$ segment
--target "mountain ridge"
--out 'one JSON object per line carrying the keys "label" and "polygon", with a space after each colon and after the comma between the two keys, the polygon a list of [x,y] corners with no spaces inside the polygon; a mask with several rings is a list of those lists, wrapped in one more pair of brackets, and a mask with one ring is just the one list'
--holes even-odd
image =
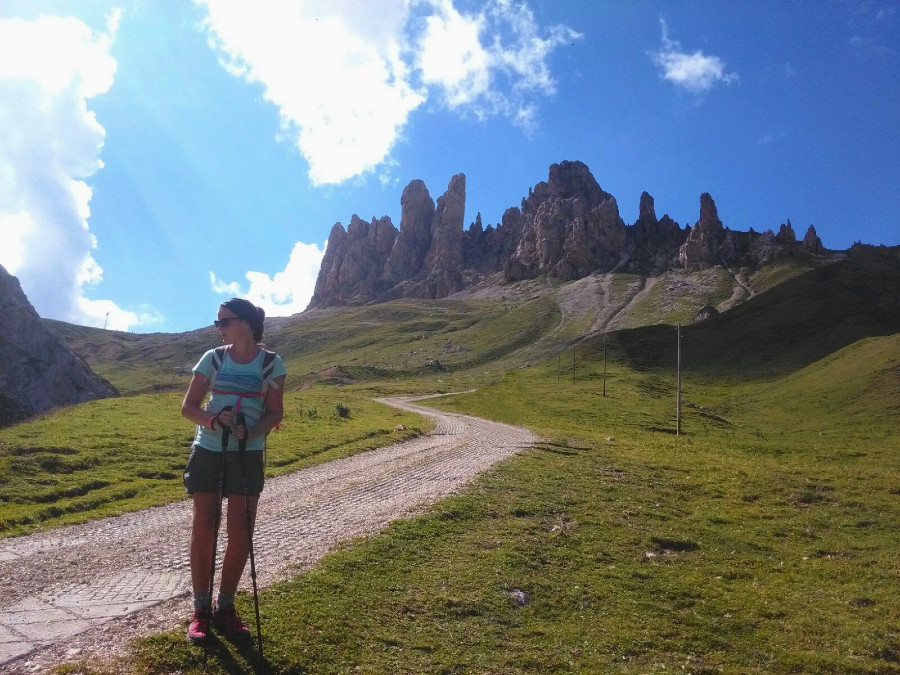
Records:
{"label": "mountain ridge", "polygon": [[[386,387],[409,385],[408,377],[425,377],[428,391],[451,385],[454,377],[469,387],[486,378],[490,382],[502,372],[538,363],[608,336],[624,343],[631,358],[642,368],[670,367],[674,362],[674,323],[685,323],[685,355],[691,368],[737,377],[788,372],[862,338],[900,333],[900,248],[858,246],[848,251],[846,260],[810,268],[776,265],[751,279],[753,296],[730,305],[729,273],[719,268],[674,271],[649,282],[638,275],[611,273],[563,283],[544,277],[509,284],[487,283],[482,287],[439,300],[411,298],[368,305],[314,309],[292,316],[266,319],[265,345],[282,355],[291,374],[288,389],[302,388],[317,380],[341,384],[379,381]],[[45,320],[46,326],[126,395],[183,390],[198,355],[221,341],[212,326],[177,334],[132,334]],[[706,320],[694,321],[699,308],[712,303],[724,309]]]}
{"label": "mountain ridge", "polygon": [[601,188],[587,166],[579,161],[565,161],[550,166],[548,179],[531,187],[519,206],[507,208],[499,225],[484,227],[479,213],[467,229],[463,228],[466,197],[465,174],[456,174],[436,204],[422,180],[412,180],[402,192],[400,229],[395,228],[388,215],[367,223],[354,214],[346,231],[341,223],[333,225],[309,308],[360,305],[405,297],[433,299],[447,297],[470,288],[497,274],[504,284],[543,276],[571,282],[597,273],[624,272],[653,277],[675,269],[744,268],[751,272],[787,257],[824,258],[828,253],[811,224],[804,236],[798,239],[789,220],[775,230],[740,232],[724,227],[710,194],[701,193],[699,219],[694,225],[683,228],[667,215],[657,219],[653,197],[647,191],[641,194],[638,221],[627,226],[621,218],[615,197]]}

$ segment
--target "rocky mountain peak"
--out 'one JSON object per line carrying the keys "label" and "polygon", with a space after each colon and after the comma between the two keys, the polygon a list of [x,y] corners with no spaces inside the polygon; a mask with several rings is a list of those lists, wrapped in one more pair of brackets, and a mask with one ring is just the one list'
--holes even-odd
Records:
{"label": "rocky mountain peak", "polygon": [[796,235],[792,227],[790,220],[788,219],[786,223],[781,224],[779,232],[776,236],[777,240],[782,243],[788,245],[795,244],[797,241]]}
{"label": "rocky mountain peak", "polygon": [[425,259],[424,277],[427,283],[427,297],[434,298],[444,297],[463,289],[462,268],[462,242],[466,195],[466,182],[464,174],[456,174],[451,180],[445,193],[438,199],[431,230],[431,243]]}
{"label": "rocky mountain peak", "polygon": [[825,253],[825,249],[813,225],[810,225],[802,241],[803,248],[811,253],[818,255],[821,255]]}
{"label": "rocky mountain peak", "polygon": [[505,259],[503,270],[506,281],[516,281],[544,274],[565,280],[577,279],[594,271],[613,269],[625,244],[625,225],[620,216],[615,198],[602,190],[587,167],[582,162],[564,162],[550,166],[548,182],[539,183],[524,201],[521,213],[506,211],[503,226],[514,233],[515,247]]}
{"label": "rocky mountain peak", "polygon": [[700,219],[690,231],[686,240],[679,250],[678,255],[678,262],[681,267],[688,269],[694,269],[712,266],[720,262],[719,248],[725,243],[725,232],[714,201],[710,193],[703,193],[700,197]]}
{"label": "rocky mountain peak", "polygon": [[622,220],[615,197],[603,190],[585,164],[576,160],[550,165],[547,180],[538,182],[521,201],[520,206],[507,208],[499,225],[483,224],[480,212],[465,231],[466,181],[464,173],[452,177],[444,194],[434,201],[423,181],[413,179],[402,192],[399,233],[387,217],[367,223],[354,216],[347,230],[337,223],[332,230],[310,307],[376,302],[403,297],[442,298],[496,275],[505,283],[545,276],[565,281],[616,270],[655,276],[673,268],[700,269],[716,265],[760,265],[797,250],[812,252],[823,250],[813,228],[800,246],[788,221],[778,233],[736,232],[724,227],[711,194],[700,194],[699,220],[691,227],[683,228],[666,214],[657,219],[654,198],[647,192],[641,193],[638,220],[629,227]]}
{"label": "rocky mountain peak", "polygon": [[654,199],[648,192],[645,191],[641,194],[639,206],[639,214],[638,223],[647,226],[655,225],[658,222],[655,210]]}
{"label": "rocky mountain peak", "polygon": [[85,362],[76,356],[45,326],[22,290],[17,278],[9,274],[6,269],[0,266],[0,343],[0,427],[52,409],[96,399],[118,396],[118,392],[109,382],[94,373]]}
{"label": "rocky mountain peak", "polygon": [[712,197],[709,193],[702,193],[700,197],[700,218],[698,222],[698,226],[704,228],[709,234],[722,229],[722,223],[719,218],[716,205]]}
{"label": "rocky mountain peak", "polygon": [[654,275],[675,267],[679,249],[685,240],[686,234],[666,213],[660,220],[656,217],[654,198],[645,190],[640,197],[638,221],[628,230],[628,242],[625,252],[628,258],[624,263],[625,270],[637,273]]}
{"label": "rocky mountain peak", "polygon": [[410,182],[403,191],[401,198],[401,214],[400,231],[392,250],[388,251],[383,264],[383,277],[389,284],[395,284],[415,276],[420,271],[431,245],[432,233],[431,228],[435,210],[435,205],[424,182],[417,179]]}
{"label": "rocky mountain peak", "polygon": [[532,211],[542,203],[552,199],[567,200],[575,198],[583,199],[591,210],[605,200],[612,197],[601,189],[588,167],[580,161],[565,161],[551,165],[547,182],[539,182],[530,192],[523,204],[522,211]]}
{"label": "rocky mountain peak", "polygon": [[462,265],[462,246],[465,205],[466,183],[464,173],[452,177],[446,193],[440,197],[436,205],[423,181],[417,179],[410,182],[403,191],[401,199],[401,219],[399,233],[387,216],[367,224],[354,215],[346,231],[339,222],[332,229],[309,308],[380,301],[401,297],[433,298],[446,296],[463,288]]}

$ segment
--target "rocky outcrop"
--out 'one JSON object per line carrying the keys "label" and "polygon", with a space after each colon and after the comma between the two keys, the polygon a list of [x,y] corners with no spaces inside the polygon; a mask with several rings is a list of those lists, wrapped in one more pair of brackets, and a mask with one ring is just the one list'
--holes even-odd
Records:
{"label": "rocky outcrop", "polygon": [[653,276],[676,267],[679,249],[684,244],[687,234],[681,227],[666,214],[659,221],[656,216],[654,198],[646,191],[641,194],[639,206],[639,218],[628,231],[628,242],[627,246],[629,257],[625,265],[626,271]]}
{"label": "rocky outcrop", "polygon": [[96,399],[118,396],[118,392],[109,382],[94,373],[85,362],[76,356],[44,325],[22,290],[18,280],[0,265],[0,374],[0,427],[57,408]]}
{"label": "rocky outcrop", "polygon": [[710,267],[720,262],[719,248],[725,243],[725,233],[723,225],[719,218],[714,200],[708,193],[703,193],[700,198],[700,219],[690,231],[685,242],[678,251],[678,264],[685,269],[701,269]]}
{"label": "rocky outcrop", "polygon": [[366,223],[354,215],[346,231],[339,222],[332,227],[309,308],[345,305],[356,305],[404,297],[443,298],[463,288],[463,233],[465,202],[465,176],[460,174],[452,178],[445,194],[439,198],[436,206],[422,180],[414,180],[404,190],[401,200],[401,221],[399,233],[388,217]]}
{"label": "rocky outcrop", "polygon": [[581,278],[597,271],[608,271],[614,268],[624,251],[626,236],[625,225],[620,216],[615,198],[601,189],[585,164],[579,162],[564,162],[550,166],[549,181],[538,183],[523,202],[520,219],[507,212],[521,232],[517,247],[505,263],[503,271],[506,280],[515,281],[544,274],[566,281]]}
{"label": "rocky outcrop", "polygon": [[438,200],[431,229],[431,243],[425,259],[424,274],[426,297],[433,298],[442,298],[463,289],[462,264],[462,241],[465,207],[465,175],[459,174],[451,179],[447,192]]}
{"label": "rocky outcrop", "polygon": [[395,243],[384,260],[384,279],[388,284],[393,285],[415,277],[421,269],[426,255],[431,248],[432,226],[435,210],[435,204],[422,180],[414,180],[404,190],[401,197],[401,216],[400,231]]}
{"label": "rocky outcrop", "polygon": [[328,241],[310,306],[326,306],[363,304],[384,290],[381,284],[385,260],[398,237],[397,231],[388,216],[367,223],[354,214],[346,231],[340,223],[333,225]]}
{"label": "rocky outcrop", "polygon": [[802,245],[805,250],[816,255],[821,255],[825,253],[825,249],[813,225],[810,225],[802,241]]}
{"label": "rocky outcrop", "polygon": [[445,193],[435,203],[421,179],[410,182],[401,196],[401,219],[399,233],[386,217],[367,224],[354,215],[346,232],[340,223],[333,226],[310,307],[377,302],[401,297],[442,298],[491,278],[513,282],[542,276],[568,281],[594,274],[620,270],[652,277],[675,268],[702,269],[717,265],[752,267],[767,264],[782,256],[824,252],[813,227],[799,244],[789,220],[777,233],[736,232],[722,225],[713,197],[705,192],[700,197],[700,217],[693,227],[683,228],[666,214],[658,220],[653,197],[645,191],[640,198],[638,221],[628,227],[622,220],[615,197],[602,190],[586,165],[576,161],[566,161],[550,166],[548,180],[534,186],[518,207],[506,209],[498,226],[484,224],[479,213],[467,230],[463,229],[466,201],[466,179],[462,173],[452,178]]}
{"label": "rocky outcrop", "polygon": [[781,243],[789,246],[797,243],[797,239],[789,218],[786,223],[781,224],[778,235],[776,235],[776,239]]}
{"label": "rocky outcrop", "polygon": [[778,258],[783,256],[786,251],[785,247],[778,241],[776,236],[772,230],[768,230],[757,237],[750,245],[747,257],[748,264],[752,267],[758,267],[772,263]]}

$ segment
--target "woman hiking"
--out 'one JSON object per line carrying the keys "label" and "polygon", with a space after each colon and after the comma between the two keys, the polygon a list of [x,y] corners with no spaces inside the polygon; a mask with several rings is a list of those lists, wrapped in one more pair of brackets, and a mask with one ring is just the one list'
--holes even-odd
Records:
{"label": "woman hiking", "polygon": [[[283,392],[286,370],[280,357],[261,346],[265,312],[246,300],[233,297],[220,305],[215,323],[225,347],[207,351],[196,365],[181,407],[182,416],[198,425],[184,475],[184,484],[193,501],[193,518],[190,545],[190,561],[194,611],[187,633],[188,639],[196,643],[203,642],[208,634],[211,620],[215,629],[231,637],[247,636],[250,632],[233,607],[236,590],[249,556],[258,500],[264,484],[264,454],[267,435],[283,418]],[[227,520],[227,539],[217,600],[212,602],[215,549],[224,497],[228,499]],[[245,440],[245,451],[238,450]],[[209,401],[203,405],[208,393]]]}

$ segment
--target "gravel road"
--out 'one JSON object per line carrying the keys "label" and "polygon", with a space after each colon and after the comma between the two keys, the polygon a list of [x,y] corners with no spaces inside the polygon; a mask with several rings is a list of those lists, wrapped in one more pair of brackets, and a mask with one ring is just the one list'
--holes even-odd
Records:
{"label": "gravel road", "polygon": [[[166,506],[23,537],[0,540],[0,671],[7,673],[36,673],[72,659],[113,658],[122,653],[129,638],[183,627],[190,612],[187,548],[191,509],[189,500]],[[380,399],[385,403],[435,419],[435,431],[420,438],[271,479],[263,492],[254,542],[259,585],[263,588],[308,568],[342,541],[379,531],[392,520],[413,515],[437,500],[459,489],[490,466],[533,444],[538,438],[526,429],[418,406],[413,398]],[[250,589],[249,566],[240,588]],[[220,561],[226,537],[223,527],[218,557]]]}

